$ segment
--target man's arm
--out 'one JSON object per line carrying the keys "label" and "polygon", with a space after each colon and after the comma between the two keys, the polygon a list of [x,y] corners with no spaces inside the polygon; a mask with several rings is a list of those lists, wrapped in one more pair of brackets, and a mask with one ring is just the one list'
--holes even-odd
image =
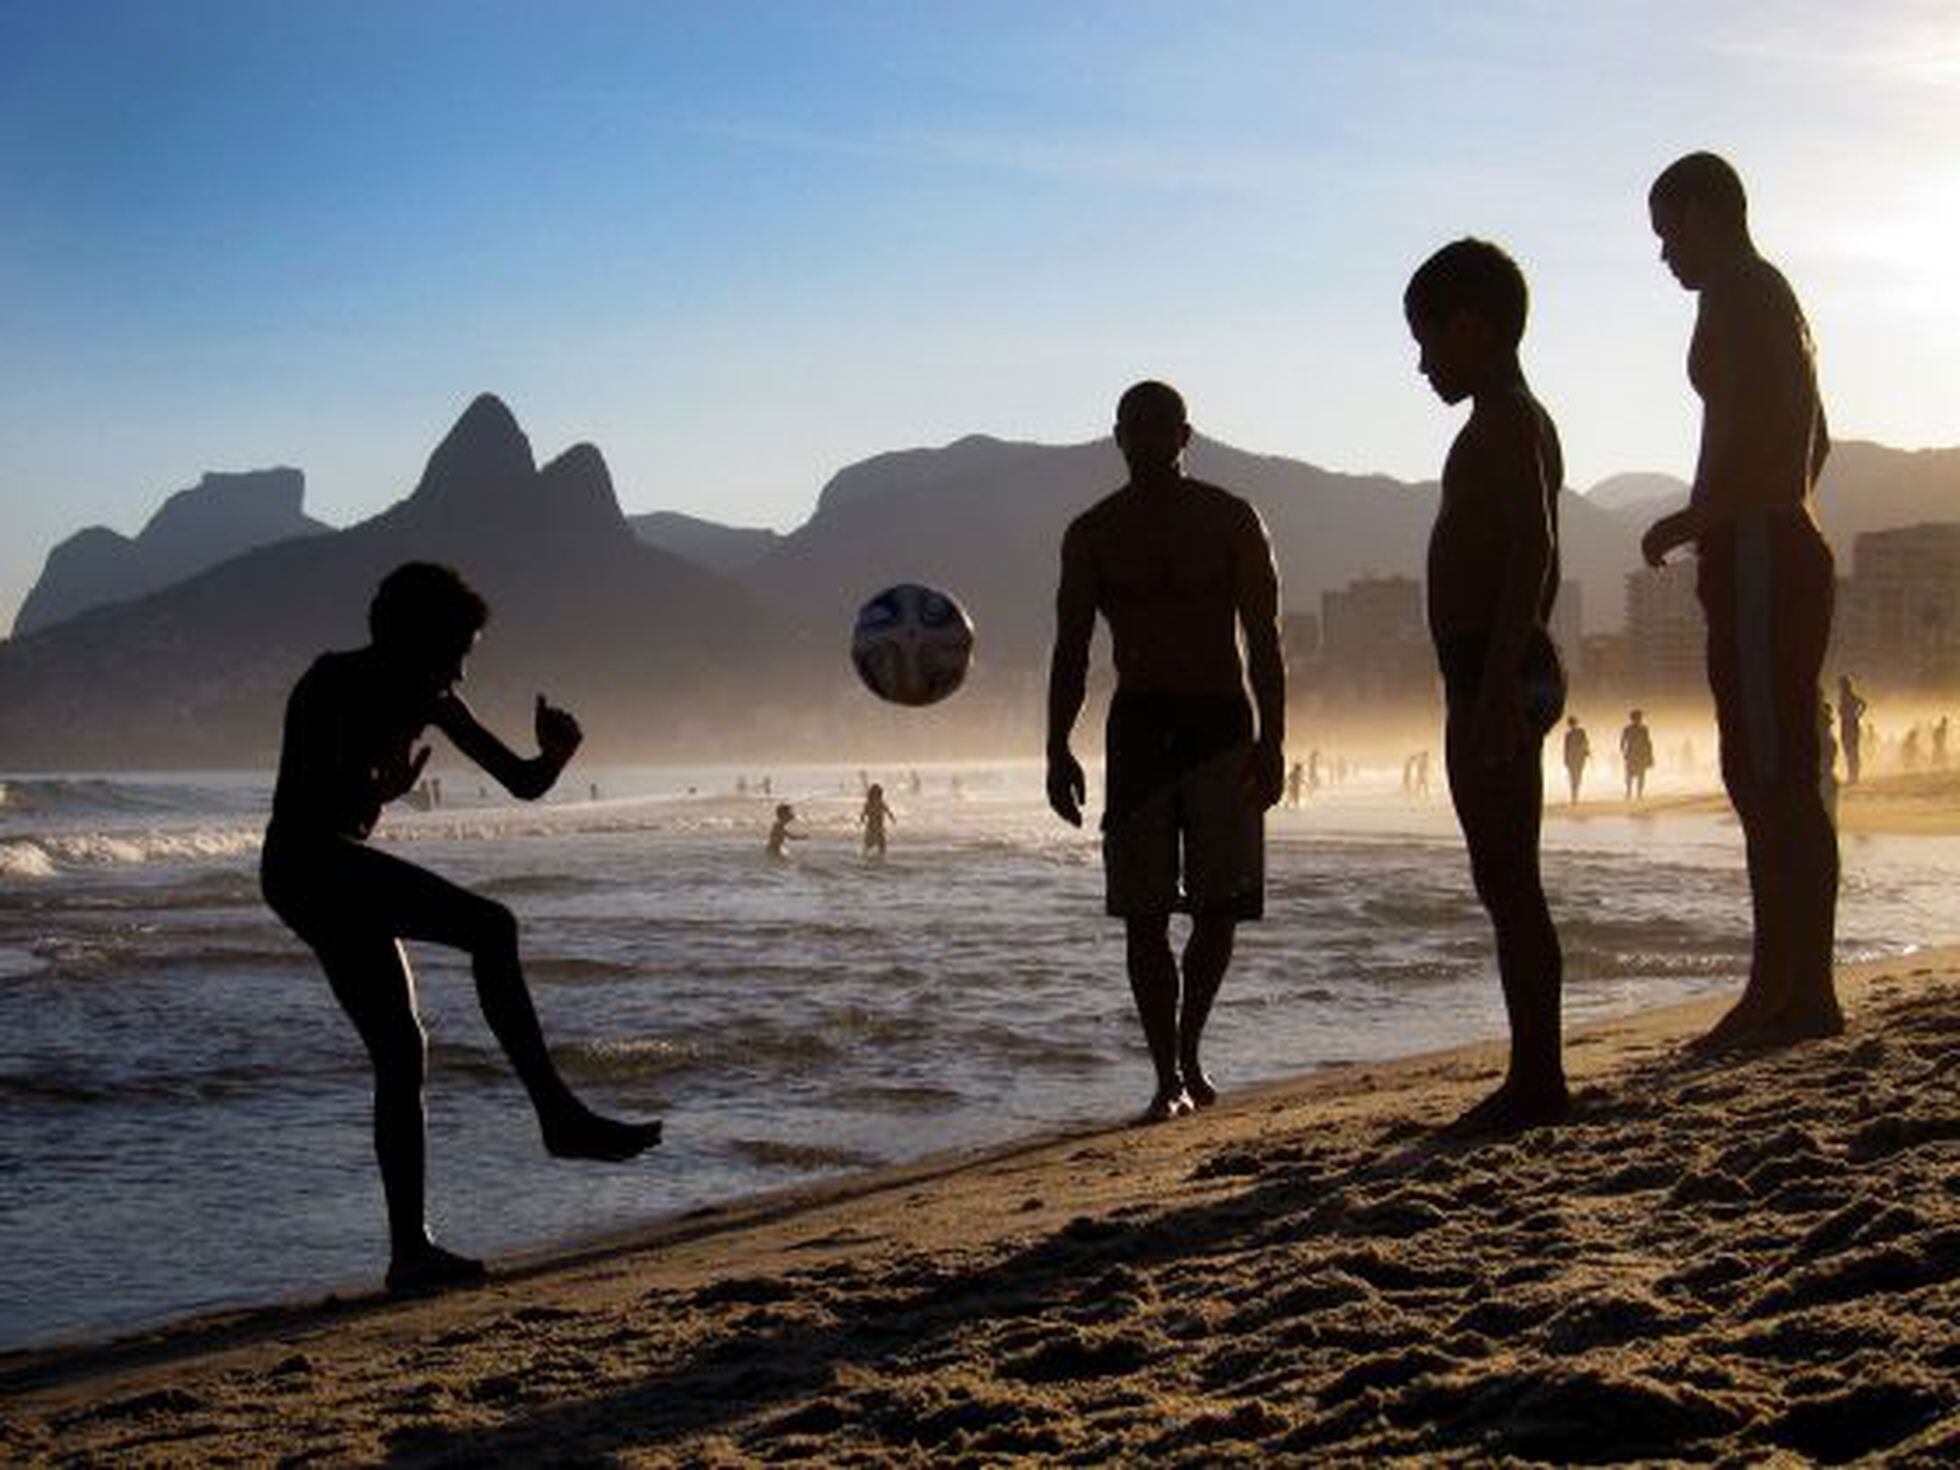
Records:
{"label": "man's arm", "polygon": [[534,721],[541,754],[531,758],[519,757],[504,741],[480,722],[461,697],[452,693],[440,701],[433,721],[459,749],[500,783],[510,794],[524,800],[534,800],[550,790],[582,740],[582,731],[569,713],[548,705],[542,695],[537,696]]}
{"label": "man's arm", "polygon": [[1247,504],[1234,560],[1238,571],[1237,612],[1246,643],[1247,672],[1257,712],[1258,729],[1251,780],[1253,793],[1263,810],[1276,804],[1283,794],[1286,709],[1285,668],[1281,642],[1279,580],[1267,531],[1256,510]]}
{"label": "man's arm", "polygon": [[1094,582],[1080,522],[1070,526],[1063,538],[1061,573],[1056,605],[1056,631],[1049,678],[1047,726],[1047,795],[1052,809],[1072,826],[1082,825],[1081,806],[1086,797],[1086,778],[1069,747],[1070,735],[1085,698],[1088,657],[1096,610]]}

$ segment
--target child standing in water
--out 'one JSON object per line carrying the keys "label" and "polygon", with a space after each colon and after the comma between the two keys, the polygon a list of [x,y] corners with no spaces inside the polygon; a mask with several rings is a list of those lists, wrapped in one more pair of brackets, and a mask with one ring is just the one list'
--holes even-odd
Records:
{"label": "child standing in water", "polygon": [[885,801],[882,784],[872,783],[867,789],[859,820],[863,828],[863,853],[866,858],[876,857],[882,859],[887,851],[886,823],[897,819]]}
{"label": "child standing in water", "polygon": [[531,1098],[548,1152],[558,1157],[621,1161],[659,1142],[661,1123],[630,1124],[598,1115],[575,1097],[549,1054],[519,962],[516,921],[507,908],[367,844],[383,807],[413,791],[431,751],[417,741],[431,724],[513,795],[530,801],[548,792],[583,738],[575,719],[538,696],[534,720],[540,754],[523,759],[478,721],[456,690],[489,611],[454,570],[429,563],[408,563],[384,578],[369,610],[371,642],[356,651],[323,653],[299,680],[288,701],[273,808],[262,851],[262,887],[269,905],[318,955],[332,990],[370,1053],[375,1076],[374,1135],[386,1201],[391,1247],[388,1289],[414,1292],[481,1283],[488,1275],[482,1263],[435,1245],[424,1218],[426,1039],[402,939],[429,941],[468,952],[483,1013]]}
{"label": "child standing in water", "polygon": [[802,837],[803,833],[791,831],[790,824],[796,819],[792,804],[784,802],[776,805],[774,821],[767,840],[767,853],[772,858],[781,860],[787,858],[786,845],[788,841]]}
{"label": "child standing in water", "polygon": [[1539,851],[1543,793],[1541,744],[1563,711],[1563,674],[1547,630],[1558,585],[1557,497],[1564,474],[1556,427],[1526,383],[1518,355],[1529,302],[1523,274],[1508,254],[1486,241],[1462,238],[1438,251],[1414,273],[1405,293],[1406,321],[1420,349],[1420,370],[1446,404],[1471,400],[1471,413],[1448,452],[1428,555],[1428,617],[1446,693],[1446,767],[1479,898],[1491,917],[1511,1037],[1509,1069],[1501,1087],[1457,1121],[1460,1132],[1509,1132],[1558,1121],[1570,1108],[1561,1055],[1562,954],[1540,878]]}

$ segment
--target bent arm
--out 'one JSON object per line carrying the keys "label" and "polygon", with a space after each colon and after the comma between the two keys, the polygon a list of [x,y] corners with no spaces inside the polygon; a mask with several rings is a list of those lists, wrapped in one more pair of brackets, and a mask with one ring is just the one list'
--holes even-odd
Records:
{"label": "bent arm", "polygon": [[543,753],[529,758],[519,756],[498,736],[481,723],[460,696],[452,694],[440,701],[433,723],[445,733],[458,750],[494,778],[508,793],[522,800],[535,800],[551,790],[566,762]]}

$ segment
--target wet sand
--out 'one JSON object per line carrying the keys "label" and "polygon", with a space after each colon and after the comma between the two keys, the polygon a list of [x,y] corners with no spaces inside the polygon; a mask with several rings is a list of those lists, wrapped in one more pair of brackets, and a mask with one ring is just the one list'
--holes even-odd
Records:
{"label": "wet sand", "polygon": [[10,1462],[339,1463],[996,1463],[1004,1459],[1216,1465],[1220,1462],[1654,1458],[1951,1464],[1960,1458],[1960,951],[1940,951],[1844,975],[1850,1025],[1844,1037],[1715,1065],[1681,1051],[1719,1007],[1700,1003],[1598,1025],[1569,1038],[1579,1109],[1570,1125],[1510,1142],[1446,1143],[1435,1131],[1495,1081],[1501,1053],[1487,1046],[1328,1073],[1240,1096],[1193,1120],[1073,1134],[782,1195],[511,1263],[490,1289],[427,1301],[298,1303],[180,1324],[140,1338],[0,1359],[0,1459]]}
{"label": "wet sand", "polygon": [[[1838,830],[1848,835],[1960,836],[1960,770],[1942,770],[1870,777],[1856,785],[1841,787],[1838,805]],[[1554,789],[1548,777],[1546,815],[1549,820],[1578,820],[1606,816],[1659,818],[1682,813],[1733,817],[1727,797],[1718,791],[1654,795],[1630,803],[1614,797],[1589,796],[1575,805],[1562,801],[1563,785]]]}

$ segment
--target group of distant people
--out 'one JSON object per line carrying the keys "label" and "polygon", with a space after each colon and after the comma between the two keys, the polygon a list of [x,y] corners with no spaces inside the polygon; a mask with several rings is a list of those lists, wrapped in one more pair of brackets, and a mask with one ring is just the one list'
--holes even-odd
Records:
{"label": "group of distant people", "polygon": [[[1655,764],[1651,728],[1645,723],[1644,712],[1635,707],[1628,714],[1628,720],[1619,733],[1619,748],[1624,784],[1624,800],[1630,803],[1644,796],[1646,777]],[[1562,761],[1568,777],[1570,803],[1579,802],[1584,773],[1592,755],[1590,736],[1576,715],[1568,715],[1562,745]]]}
{"label": "group of distant people", "polygon": [[[1245,499],[1183,473],[1190,428],[1184,400],[1166,383],[1146,380],[1121,395],[1114,427],[1128,482],[1075,519],[1064,533],[1047,704],[1047,800],[1066,822],[1081,825],[1087,778],[1071,750],[1097,617],[1108,623],[1118,684],[1108,707],[1102,835],[1107,910],[1124,921],[1128,977],[1157,1080],[1145,1117],[1168,1120],[1217,1100],[1200,1045],[1242,923],[1264,913],[1263,815],[1287,788],[1278,575],[1262,519]],[[430,751],[418,741],[432,725],[515,797],[534,800],[552,787],[583,738],[574,718],[537,697],[534,757],[520,757],[478,721],[456,689],[489,610],[451,568],[411,562],[385,577],[370,609],[368,646],[319,657],[292,691],[261,874],[267,902],[314,951],[374,1064],[375,1142],[388,1210],[391,1289],[413,1292],[482,1281],[483,1264],[437,1246],[425,1222],[424,1034],[402,939],[430,941],[469,953],[482,1010],[530,1096],[548,1152],[565,1157],[625,1160],[660,1142],[661,1124],[602,1117],[575,1096],[552,1060],[520,968],[512,912],[367,843],[383,806],[414,789]],[[1688,374],[1705,407],[1701,457],[1687,508],[1656,522],[1642,546],[1654,566],[1680,546],[1696,547],[1725,782],[1742,822],[1754,903],[1755,947],[1742,997],[1705,1041],[1712,1046],[1783,1042],[1840,1027],[1830,965],[1837,873],[1835,835],[1818,797],[1818,685],[1832,589],[1830,556],[1810,512],[1810,492],[1827,447],[1808,329],[1787,283],[1750,243],[1742,185],[1725,161],[1705,152],[1680,159],[1655,181],[1648,203],[1665,262],[1700,300]],[[1504,1083],[1456,1123],[1459,1130],[1507,1132],[1560,1120],[1570,1108],[1559,1043],[1562,956],[1539,871],[1543,739],[1563,714],[1565,679],[1548,627],[1558,581],[1559,436],[1518,363],[1529,295],[1520,268],[1496,244],[1466,238],[1442,247],[1413,274],[1402,302],[1422,373],[1444,402],[1472,407],[1447,456],[1428,556],[1428,617],[1446,697],[1444,760],[1476,890],[1492,921],[1512,1043]],[[860,816],[867,848],[882,847],[890,810],[874,787]],[[788,803],[776,807],[772,852],[796,836]],[[1171,916],[1191,916],[1182,949],[1171,947]]]}

